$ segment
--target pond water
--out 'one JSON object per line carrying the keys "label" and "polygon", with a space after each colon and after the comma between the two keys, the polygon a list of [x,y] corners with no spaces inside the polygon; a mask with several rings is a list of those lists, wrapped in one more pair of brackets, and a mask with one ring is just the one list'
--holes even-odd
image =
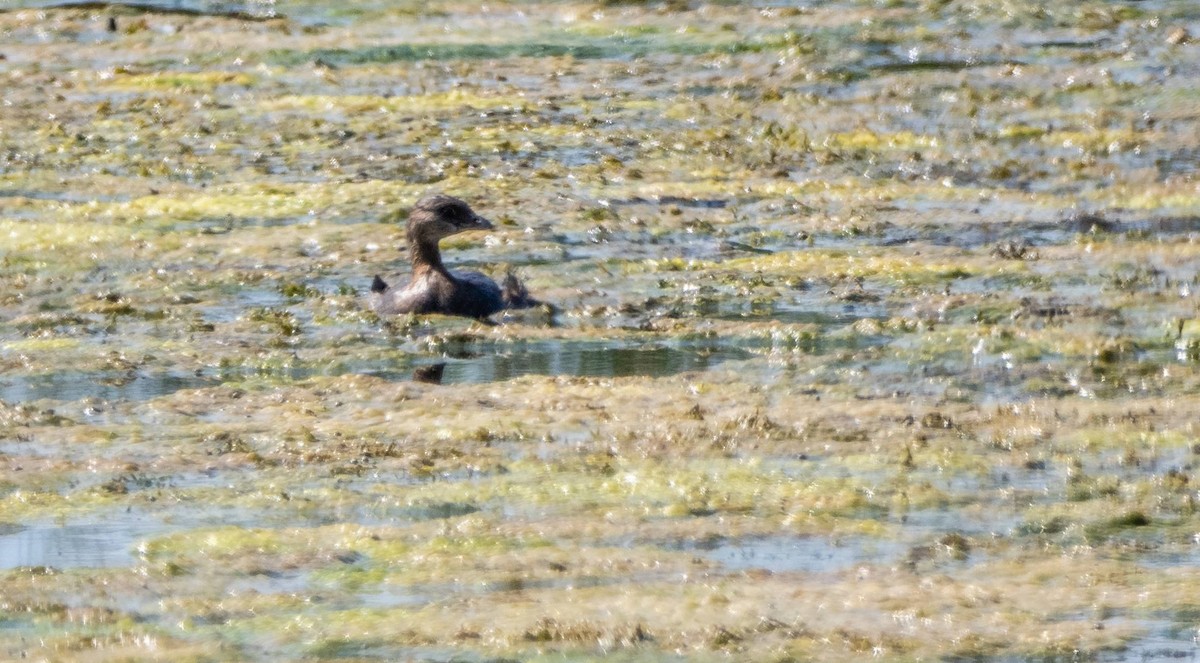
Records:
{"label": "pond water", "polygon": [[615,377],[641,376],[658,377],[705,370],[756,356],[750,350],[711,343],[695,344],[672,344],[616,345],[593,341],[577,342],[548,341],[523,345],[514,351],[490,346],[476,348],[470,344],[457,344],[449,356],[414,355],[392,360],[340,362],[333,368],[290,366],[257,370],[203,369],[192,372],[141,370],[132,371],[68,372],[28,376],[12,375],[0,376],[0,402],[21,403],[44,400],[69,401],[96,399],[109,402],[149,400],[185,389],[200,389],[259,379],[293,382],[314,377],[356,374],[377,376],[393,381],[424,380],[423,373],[437,367],[439,384],[468,384],[504,381],[524,375]]}
{"label": "pond water", "polygon": [[59,569],[129,567],[136,561],[138,541],[145,537],[161,533],[165,527],[148,515],[139,518],[127,517],[109,517],[60,523],[41,522],[24,525],[0,525],[0,569],[11,569],[21,567],[48,567]]}

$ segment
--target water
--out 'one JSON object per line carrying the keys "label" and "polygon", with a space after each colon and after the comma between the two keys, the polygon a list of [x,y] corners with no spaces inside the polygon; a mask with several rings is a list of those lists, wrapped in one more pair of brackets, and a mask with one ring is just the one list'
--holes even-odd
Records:
{"label": "water", "polygon": [[478,346],[474,344],[456,344],[448,350],[450,356],[409,355],[387,360],[361,360],[341,362],[333,366],[289,365],[267,368],[208,368],[197,371],[160,370],[65,372],[22,376],[11,374],[0,377],[0,400],[11,404],[45,400],[66,402],[93,399],[110,402],[149,400],[187,389],[201,389],[259,379],[295,381],[311,378],[355,374],[371,375],[395,381],[424,380],[422,370],[444,363],[439,384],[469,384],[503,381],[525,375],[609,377],[661,377],[683,372],[711,370],[728,362],[747,359],[755,355],[746,349],[716,345],[660,344],[655,343],[615,346],[601,342],[548,341],[528,344],[511,351],[498,346]]}
{"label": "water", "polygon": [[[193,14],[226,15],[250,18],[269,18],[276,15],[274,0],[127,0],[124,4],[129,6],[171,12]],[[68,7],[74,4],[87,4],[70,0],[33,0],[24,2],[8,0],[0,4],[0,9],[12,7],[27,7],[31,8],[52,7]]]}
{"label": "water", "polygon": [[128,567],[134,564],[137,544],[141,539],[164,531],[164,525],[149,516],[139,518],[120,516],[78,520],[64,523],[40,522],[24,525],[0,525],[0,569],[41,566],[59,569]]}
{"label": "water", "polygon": [[143,401],[170,394],[180,390],[219,386],[222,380],[210,374],[200,374],[177,371],[149,372],[138,372],[132,375],[118,371],[98,371],[94,372],[65,372],[25,376],[10,375],[0,378],[0,400],[9,403],[20,403],[43,400],[70,402],[86,399],[99,399],[103,401]]}
{"label": "water", "polygon": [[630,347],[607,347],[602,343],[556,343],[546,347],[461,359],[450,359],[447,364],[444,383],[475,383],[501,381],[523,375],[561,375],[597,377],[664,376],[685,372],[709,370],[729,361],[745,360],[753,354],[737,348],[707,346],[699,347],[650,344]]}
{"label": "water", "polygon": [[1144,629],[1149,632],[1144,636],[1131,641],[1120,651],[1101,653],[1095,660],[1105,662],[1195,661],[1200,659],[1200,636],[1194,624],[1185,625],[1159,619],[1133,619],[1125,617],[1120,617],[1109,621],[1128,624]]}
{"label": "water", "polygon": [[776,573],[795,572],[820,573],[834,573],[851,569],[861,565],[890,564],[900,559],[904,550],[903,546],[895,542],[864,537],[772,536],[763,538],[721,539],[715,541],[685,542],[677,549],[694,552],[699,557],[719,564],[727,571],[761,569]]}

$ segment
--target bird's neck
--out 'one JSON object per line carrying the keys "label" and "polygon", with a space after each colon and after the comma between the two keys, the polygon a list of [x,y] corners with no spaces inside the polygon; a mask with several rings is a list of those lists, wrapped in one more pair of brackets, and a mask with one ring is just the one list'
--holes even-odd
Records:
{"label": "bird's neck", "polygon": [[419,273],[432,271],[446,273],[446,269],[442,262],[437,239],[415,238],[410,237],[408,243],[410,259],[414,273]]}

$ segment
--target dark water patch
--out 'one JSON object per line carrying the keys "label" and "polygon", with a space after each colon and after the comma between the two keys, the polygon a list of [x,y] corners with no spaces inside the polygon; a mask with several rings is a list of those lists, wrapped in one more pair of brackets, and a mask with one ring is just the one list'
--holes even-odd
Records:
{"label": "dark water patch", "polygon": [[477,383],[501,381],[525,375],[562,375],[596,377],[661,377],[685,372],[710,370],[726,362],[746,359],[754,355],[746,350],[734,347],[709,345],[696,346],[651,344],[619,347],[612,347],[600,342],[538,344],[515,351],[460,359],[450,358],[444,370],[443,383]]}
{"label": "dark water patch", "polygon": [[[1149,238],[1165,237],[1169,238],[1182,235],[1190,236],[1200,232],[1200,216],[1173,216],[1149,219],[1137,219],[1125,221],[1115,221],[1113,227],[1110,232],[1133,233],[1141,234]],[[1194,160],[1191,165],[1195,166]]]}
{"label": "dark water patch", "polygon": [[943,71],[956,72],[972,68],[1006,66],[1018,66],[1020,62],[1009,60],[979,59],[971,58],[960,59],[956,58],[945,58],[943,59],[909,59],[881,62],[867,65],[867,71],[875,73],[899,73],[933,71]]}
{"label": "dark water patch", "polygon": [[1094,50],[1103,47],[1111,41],[1107,39],[1050,39],[1042,41],[1030,41],[1022,44],[1023,47],[1031,49],[1067,49]]}
{"label": "dark water patch", "polygon": [[971,249],[1007,245],[1027,247],[1028,257],[1036,256],[1036,247],[1065,244],[1073,241],[1077,232],[1063,224],[1051,223],[973,223],[960,220],[948,223],[936,223],[890,228],[884,231],[877,242],[884,246],[901,246],[916,243],[927,243],[933,245]]}
{"label": "dark water patch", "polygon": [[[887,319],[881,315],[859,315],[853,306],[843,307],[822,307],[826,310],[815,310],[783,304],[773,303],[768,306],[753,307],[741,306],[721,306],[704,317],[726,320],[775,321],[792,324],[812,324],[822,326],[835,326],[851,324],[864,318]],[[818,343],[814,340],[814,351]]]}
{"label": "dark water patch", "polygon": [[433,356],[427,352],[395,355],[383,360],[363,359],[323,366],[305,365],[286,366],[266,371],[227,370],[219,374],[222,381],[231,381],[241,377],[268,377],[292,381],[349,374],[369,375],[393,381],[433,381],[439,384],[472,384],[503,381],[526,375],[601,377],[661,377],[685,372],[711,370],[727,362],[749,359],[756,355],[750,349],[733,344],[704,342],[640,343],[615,343],[600,341],[538,341],[511,345],[452,340],[436,345]]}
{"label": "dark water patch", "polygon": [[[275,11],[276,3],[272,0],[253,0],[241,1],[219,0],[126,0],[122,1],[62,0],[23,2],[20,8],[93,10],[109,10],[116,9],[174,15],[189,16],[214,16],[249,21],[259,21],[281,18]],[[8,11],[7,8],[0,7],[0,11]]]}
{"label": "dark water patch", "polygon": [[435,43],[418,45],[410,44],[399,44],[348,49],[317,49],[309,51],[276,50],[268,53],[267,58],[277,64],[293,66],[313,61],[336,65],[351,65],[418,61],[479,60],[496,60],[516,57],[537,58],[570,57],[581,60],[627,58],[644,55],[645,49],[618,41],[578,44],[537,42],[502,44],[487,44],[479,43],[457,44]]}
{"label": "dark water patch", "polygon": [[557,38],[505,43],[438,43],[412,44],[404,43],[356,48],[323,48],[304,51],[284,49],[269,51],[266,56],[269,61],[284,66],[294,66],[316,61],[332,66],[425,61],[481,60],[500,60],[512,58],[533,58],[537,59],[567,57],[579,60],[634,60],[657,55],[682,56],[698,56],[717,53],[732,54],[765,52],[789,47],[784,41],[754,39],[712,43],[702,41],[639,36],[611,36],[603,37]]}
{"label": "dark water patch", "polygon": [[484,344],[450,343],[439,349],[442,354],[393,354],[381,359],[368,358],[315,365],[300,362],[276,366],[207,368],[199,370],[73,371],[28,375],[10,375],[0,378],[0,400],[8,403],[96,401],[95,413],[114,403],[145,401],[187,390],[257,382],[297,382],[312,378],[356,374],[369,375],[393,381],[426,381],[432,368],[442,363],[438,384],[470,384],[503,381],[525,375],[608,377],[660,377],[686,372],[711,370],[727,362],[748,359],[755,355],[746,348],[717,344],[653,344],[613,345],[602,342],[550,341],[526,344],[514,349]]}
{"label": "dark water patch", "polygon": [[63,371],[54,373],[21,376],[11,375],[0,378],[0,400],[10,403],[21,403],[44,400],[66,402],[94,399],[104,402],[131,401],[143,401],[174,393],[179,390],[209,387],[221,384],[221,380],[207,375],[184,371],[139,372],[115,371]]}
{"label": "dark water patch", "polygon": [[861,537],[773,536],[762,538],[719,538],[694,541],[685,541],[669,544],[668,549],[695,553],[697,557],[714,562],[731,571],[758,569],[781,573],[788,572],[835,573],[862,565],[891,564],[902,558],[904,547],[897,542]]}
{"label": "dark water patch", "polygon": [[[127,202],[133,199],[133,194],[98,194],[86,192],[81,192],[76,188],[71,190],[58,191],[25,189],[0,189],[0,198],[21,198],[33,200],[84,204],[94,202],[108,203]],[[12,212],[5,212],[6,216],[10,216]]]}
{"label": "dark water patch", "polygon": [[731,201],[723,199],[687,197],[664,195],[646,198],[637,197],[621,200],[613,200],[608,203],[614,206],[641,206],[645,205],[662,206],[674,206],[682,208],[699,209],[723,209],[729,205]]}
{"label": "dark water patch", "polygon": [[908,75],[927,73],[953,73],[980,68],[1011,66],[1017,66],[1023,64],[1016,60],[985,58],[932,57],[926,58],[899,58],[889,52],[886,56],[868,56],[859,61],[837,65],[824,72],[822,78],[850,83],[857,83],[873,79],[878,76],[891,74]]}
{"label": "dark water patch", "polygon": [[454,518],[472,514],[480,511],[479,507],[473,504],[453,502],[436,502],[438,503],[419,504],[403,507],[394,511],[395,515],[407,520],[428,520]]}
{"label": "dark water patch", "polygon": [[508,578],[480,583],[469,589],[473,589],[478,593],[513,592],[537,590],[569,590],[646,583],[660,581],[666,578],[669,574],[659,573],[637,573],[628,575],[608,576],[596,576],[592,575],[551,578]]}
{"label": "dark water patch", "polygon": [[1200,171],[1200,148],[1192,147],[1182,147],[1167,153],[1156,160],[1156,164],[1163,176],[1176,175],[1193,175]]}

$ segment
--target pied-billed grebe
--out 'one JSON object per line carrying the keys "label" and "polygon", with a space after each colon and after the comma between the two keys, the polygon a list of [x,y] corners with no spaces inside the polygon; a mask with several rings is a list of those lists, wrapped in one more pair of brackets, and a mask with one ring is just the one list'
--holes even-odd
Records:
{"label": "pied-billed grebe", "polygon": [[406,233],[412,269],[411,281],[402,289],[393,288],[377,275],[371,285],[373,309],[382,314],[423,314],[436,313],[484,319],[504,309],[527,308],[539,305],[515,276],[508,274],[502,287],[482,273],[470,271],[452,272],[442,264],[438,243],[441,239],[464,231],[493,229],[492,223],[472,210],[468,204],[457,198],[441,194],[431,194],[419,200],[409,214]]}

